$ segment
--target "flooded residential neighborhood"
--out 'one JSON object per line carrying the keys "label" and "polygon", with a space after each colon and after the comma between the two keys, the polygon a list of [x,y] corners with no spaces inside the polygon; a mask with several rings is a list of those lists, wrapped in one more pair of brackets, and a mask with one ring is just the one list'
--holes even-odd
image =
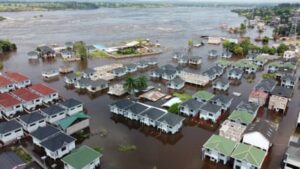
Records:
{"label": "flooded residential neighborhood", "polygon": [[[0,82],[0,166],[5,163],[4,169],[17,167],[40,168],[57,168],[148,169],[199,169],[260,168],[264,169],[297,168],[300,161],[299,150],[298,116],[300,103],[298,60],[300,56],[299,36],[300,22],[300,4],[285,5],[271,4],[264,8],[259,5],[220,5],[178,4],[172,5],[154,4],[150,7],[131,6],[117,7],[95,7],[96,9],[80,9],[27,10],[13,11],[7,4],[0,2],[0,16],[6,18],[0,22],[0,40],[16,43],[17,50],[0,51],[1,69]],[[286,29],[277,30],[283,23],[283,18],[278,17],[278,8],[288,10],[292,27],[286,34],[279,34]],[[259,16],[259,12],[251,11],[276,10],[269,21]],[[2,6],[6,7],[10,10],[1,10]],[[279,32],[276,38],[273,32]]]}

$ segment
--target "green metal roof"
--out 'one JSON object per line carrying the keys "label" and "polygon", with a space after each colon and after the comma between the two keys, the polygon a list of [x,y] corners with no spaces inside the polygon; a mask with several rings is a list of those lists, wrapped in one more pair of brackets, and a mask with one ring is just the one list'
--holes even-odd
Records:
{"label": "green metal roof", "polygon": [[235,142],[227,138],[217,135],[212,135],[206,142],[203,146],[205,148],[212,150],[214,150],[227,156],[230,156],[237,144],[237,142]]}
{"label": "green metal roof", "polygon": [[260,168],[263,162],[266,155],[266,152],[253,146],[242,143],[240,143],[235,149],[232,154],[231,157],[237,160],[238,160],[242,161],[247,162],[259,168]]}
{"label": "green metal roof", "polygon": [[201,90],[199,91],[194,94],[193,93],[193,98],[197,97],[198,98],[208,101],[211,100],[214,96],[215,95],[211,93],[206,91]]}
{"label": "green metal roof", "polygon": [[249,124],[254,120],[255,116],[250,113],[246,111],[236,110],[234,110],[230,115],[228,118],[230,120],[237,121],[245,124]]}
{"label": "green metal roof", "polygon": [[101,157],[102,155],[101,153],[85,145],[84,145],[79,148],[75,150],[70,154],[66,156],[62,159],[63,162],[75,168],[76,169],[81,169],[85,167],[85,166],[89,164],[96,159]]}
{"label": "green metal roof", "polygon": [[252,61],[245,59],[240,59],[242,60],[238,60],[238,61],[234,63],[234,66],[241,68],[243,68],[247,67],[256,69],[259,67],[252,62]]}
{"label": "green metal roof", "polygon": [[73,115],[67,117],[56,122],[56,124],[62,128],[63,129],[65,129],[72,125],[76,120],[81,119],[85,119],[90,117],[83,112],[78,112],[80,113],[77,113]]}
{"label": "green metal roof", "polygon": [[294,63],[289,62],[285,62],[283,63],[279,61],[277,61],[270,63],[269,66],[282,67],[290,68],[291,69],[295,69],[296,65],[292,64]]}
{"label": "green metal roof", "polygon": [[227,60],[223,59],[219,59],[218,61],[217,59],[217,64],[221,65],[225,67],[226,67],[232,64],[232,61]]}

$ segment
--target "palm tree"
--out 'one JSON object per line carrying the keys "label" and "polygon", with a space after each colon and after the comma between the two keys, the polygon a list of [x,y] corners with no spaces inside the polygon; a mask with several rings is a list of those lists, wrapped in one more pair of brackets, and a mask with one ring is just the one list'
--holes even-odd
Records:
{"label": "palm tree", "polygon": [[136,80],[130,76],[125,80],[124,86],[125,90],[132,96],[134,93],[134,91],[136,87]]}
{"label": "palm tree", "polygon": [[143,89],[146,89],[148,86],[148,80],[146,76],[141,76],[137,78],[136,81],[136,85],[137,89],[141,89],[139,90]]}

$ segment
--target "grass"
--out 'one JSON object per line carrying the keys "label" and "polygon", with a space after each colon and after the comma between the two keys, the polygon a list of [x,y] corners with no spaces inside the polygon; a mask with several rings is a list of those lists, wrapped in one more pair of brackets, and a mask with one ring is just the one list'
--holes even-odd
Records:
{"label": "grass", "polygon": [[181,102],[182,100],[183,102],[188,100],[192,98],[193,97],[185,93],[180,93],[176,92],[172,95],[179,98],[180,98]]}
{"label": "grass", "polygon": [[129,152],[134,151],[138,148],[134,145],[130,144],[120,144],[118,148],[119,151],[122,152]]}
{"label": "grass", "polygon": [[179,113],[180,110],[179,109],[180,104],[178,103],[176,103],[172,105],[168,110],[168,112],[173,113],[177,113],[175,114]]}
{"label": "grass", "polygon": [[103,153],[104,149],[103,147],[97,146],[98,147],[94,147],[93,149],[101,153]]}
{"label": "grass", "polygon": [[95,51],[94,51],[91,53],[90,54],[91,57],[96,58],[107,58],[109,55],[104,51],[97,50]]}
{"label": "grass", "polygon": [[266,73],[261,76],[265,79],[276,79],[276,73]]}
{"label": "grass", "polygon": [[21,147],[18,147],[14,149],[14,150],[19,157],[25,162],[29,162],[32,161],[32,157]]}

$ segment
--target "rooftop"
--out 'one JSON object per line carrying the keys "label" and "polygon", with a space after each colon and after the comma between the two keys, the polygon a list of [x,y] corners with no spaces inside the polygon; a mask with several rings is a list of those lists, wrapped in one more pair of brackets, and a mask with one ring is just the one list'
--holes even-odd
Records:
{"label": "rooftop", "polygon": [[292,89],[280,86],[276,86],[271,93],[273,95],[279,96],[287,98],[291,98],[293,93],[293,90]]}
{"label": "rooftop", "polygon": [[80,105],[84,104],[83,103],[73,98],[69,98],[71,99],[68,99],[64,101],[59,103],[59,104],[64,106],[65,107],[70,108]]}
{"label": "rooftop", "polygon": [[264,151],[255,147],[241,143],[239,143],[233,152],[231,156],[233,158],[237,160],[238,160],[242,161],[247,162],[259,168],[260,168],[264,160],[267,153]]}
{"label": "rooftop", "polygon": [[41,141],[46,139],[46,138],[50,137],[55,134],[59,132],[60,132],[60,130],[52,126],[48,125],[47,126],[38,128],[37,130],[31,133],[31,136],[37,138],[35,139],[41,140]]}
{"label": "rooftop", "polygon": [[246,111],[238,110],[234,110],[230,115],[228,118],[230,120],[241,123],[248,125],[249,124],[254,120],[255,116],[252,114]]}
{"label": "rooftop", "polygon": [[71,143],[76,140],[76,139],[72,137],[67,135],[67,134],[60,132],[57,134],[53,135],[49,138],[44,141],[43,141],[40,143],[42,147],[43,147],[53,152],[54,152],[66,145]]}
{"label": "rooftop", "polygon": [[85,145],[84,145],[79,148],[75,150],[70,154],[66,156],[61,160],[65,163],[66,163],[71,166],[75,169],[81,169],[88,165],[93,161],[96,159],[101,157],[102,155],[102,154],[95,150]]}
{"label": "rooftop", "polygon": [[186,101],[181,104],[183,106],[187,106],[190,108],[188,109],[196,110],[200,110],[201,107],[203,103],[200,102],[194,99],[190,99]]}
{"label": "rooftop", "polygon": [[164,115],[157,120],[161,123],[165,123],[169,125],[170,126],[174,126],[180,123],[184,120],[184,118],[175,114],[171,113],[168,113]]}
{"label": "rooftop", "polygon": [[209,101],[215,102],[219,102],[223,104],[227,104],[231,102],[233,99],[232,97],[222,94],[218,94],[220,95],[216,95]]}
{"label": "rooftop", "polygon": [[199,91],[194,94],[193,93],[193,98],[197,98],[205,100],[207,100],[207,101],[212,99],[215,95],[209,92],[202,90]]}
{"label": "rooftop", "polygon": [[256,90],[262,90],[267,92],[271,92],[273,90],[277,83],[275,80],[271,79],[264,79],[260,81],[255,87]]}
{"label": "rooftop", "polygon": [[66,110],[61,107],[57,105],[52,105],[48,107],[41,110],[42,112],[49,116],[57,114],[65,111]]}
{"label": "rooftop", "polygon": [[274,137],[276,133],[276,129],[273,124],[270,121],[264,120],[256,122],[255,122],[249,125],[245,131],[245,134],[253,132],[258,132],[262,134],[269,142],[272,142]]}
{"label": "rooftop", "polygon": [[111,106],[115,106],[121,109],[124,109],[128,107],[133,104],[135,103],[127,99],[121,99],[123,100],[119,100],[111,104]]}
{"label": "rooftop", "polygon": [[134,114],[139,114],[143,112],[144,111],[150,107],[146,106],[143,104],[137,102],[133,104],[126,108],[126,111],[130,111]]}
{"label": "rooftop", "polygon": [[219,134],[221,136],[231,139],[231,140],[239,142],[241,139],[244,132],[246,128],[246,126],[242,125],[239,123],[233,122],[229,120],[225,120],[222,124],[220,129]]}
{"label": "rooftop", "polygon": [[22,82],[30,79],[26,76],[16,72],[5,72],[5,76],[14,81],[18,82]]}
{"label": "rooftop", "polygon": [[266,93],[262,90],[254,90],[250,93],[249,97],[257,97],[267,99],[268,98],[268,94]]}
{"label": "rooftop", "polygon": [[12,121],[2,122],[0,124],[0,134],[4,134],[11,131],[21,128],[22,128],[22,125],[20,124],[15,120],[10,120]]}
{"label": "rooftop", "polygon": [[246,111],[252,114],[255,114],[259,108],[260,106],[258,104],[249,102],[242,102],[244,101],[240,102],[238,106],[237,107],[238,110]]}
{"label": "rooftop", "polygon": [[0,86],[6,86],[7,85],[15,83],[11,80],[7,78],[2,75],[0,75]]}
{"label": "rooftop", "polygon": [[163,115],[167,113],[166,111],[163,111],[159,109],[155,108],[150,108],[140,114],[140,116],[144,116],[149,118],[153,120],[156,120]]}
{"label": "rooftop", "polygon": [[55,123],[63,129],[66,129],[71,126],[76,122],[79,120],[86,119],[90,118],[89,117],[89,116],[82,112],[81,112],[74,114],[58,121]]}
{"label": "rooftop", "polygon": [[211,103],[208,102],[204,104],[201,108],[201,110],[202,110],[212,113],[216,113],[220,111],[221,111],[222,107],[217,105],[215,105]]}
{"label": "rooftop", "polygon": [[15,105],[21,104],[21,101],[14,97],[8,93],[4,93],[0,94],[0,106],[6,108],[11,107]]}
{"label": "rooftop", "polygon": [[33,113],[23,115],[20,117],[19,118],[20,120],[27,124],[31,124],[31,123],[39,121],[43,119],[45,119],[45,115],[44,117],[40,112],[36,111],[37,112],[31,112]]}
{"label": "rooftop", "polygon": [[212,150],[214,150],[220,153],[225,155],[226,156],[230,156],[237,144],[236,142],[224,137],[217,135],[214,134],[207,140],[203,146],[205,148]]}
{"label": "rooftop", "polygon": [[11,92],[14,95],[25,101],[31,101],[37,99],[41,98],[40,97],[40,96],[32,92],[26,88],[22,88],[20,89],[19,89],[15,91]]}
{"label": "rooftop", "polygon": [[45,96],[48,95],[55,93],[57,93],[57,90],[54,89],[50,87],[45,84],[41,83],[37,84],[35,84],[29,87],[31,89],[39,93],[40,94]]}

